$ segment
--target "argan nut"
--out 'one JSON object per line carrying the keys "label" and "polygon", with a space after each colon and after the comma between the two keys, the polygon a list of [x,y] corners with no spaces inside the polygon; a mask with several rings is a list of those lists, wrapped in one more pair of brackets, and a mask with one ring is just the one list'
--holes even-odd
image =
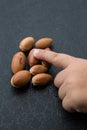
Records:
{"label": "argan nut", "polygon": [[52,78],[53,77],[49,74],[43,73],[39,74],[38,74],[33,77],[32,80],[33,85],[37,86],[40,85],[45,85],[50,82],[50,81]]}
{"label": "argan nut", "polygon": [[34,57],[33,52],[34,54],[34,49],[33,49],[29,52],[28,57],[28,62],[30,67],[34,66],[35,65],[39,64],[39,60]]}
{"label": "argan nut", "polygon": [[37,48],[44,49],[50,47],[53,41],[53,39],[51,38],[41,38],[43,39],[39,39],[35,44],[36,49]]}
{"label": "argan nut", "polygon": [[30,50],[30,48],[31,50],[33,46],[35,41],[33,37],[28,37],[24,38],[20,43],[19,46],[20,50],[24,51],[25,52]]}
{"label": "argan nut", "polygon": [[24,69],[26,64],[26,57],[24,53],[22,52],[17,52],[13,57],[12,59],[11,66],[12,71],[14,74],[19,71]]}
{"label": "argan nut", "polygon": [[30,68],[30,73],[33,75],[40,74],[38,73],[43,73],[47,72],[48,69],[46,69],[48,68],[42,65],[34,65],[34,66]]}
{"label": "argan nut", "polygon": [[45,48],[45,50],[50,51],[51,51],[51,48],[47,47],[49,48]]}
{"label": "argan nut", "polygon": [[23,87],[28,84],[31,78],[31,75],[29,71],[25,70],[22,70],[13,75],[13,77],[11,79],[11,85],[16,88],[20,88]]}
{"label": "argan nut", "polygon": [[[46,61],[42,61],[42,63],[41,61],[42,65],[48,68],[49,68],[50,65],[51,64]],[[51,49],[49,48],[47,48],[44,50],[51,51]]]}

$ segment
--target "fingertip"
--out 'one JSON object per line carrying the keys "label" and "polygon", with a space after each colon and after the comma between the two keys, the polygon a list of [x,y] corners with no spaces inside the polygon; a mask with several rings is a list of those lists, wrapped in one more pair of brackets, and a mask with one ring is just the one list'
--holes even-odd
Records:
{"label": "fingertip", "polygon": [[34,53],[33,54],[35,57],[39,55],[40,49],[34,49]]}

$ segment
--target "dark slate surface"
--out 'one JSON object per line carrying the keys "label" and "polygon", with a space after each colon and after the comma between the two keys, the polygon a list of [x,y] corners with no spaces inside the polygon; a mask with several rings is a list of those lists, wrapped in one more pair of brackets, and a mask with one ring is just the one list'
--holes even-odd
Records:
{"label": "dark slate surface", "polygon": [[[87,0],[18,0],[0,0],[0,130],[87,130],[87,114],[71,114],[67,112],[62,109],[61,102],[57,96],[57,90],[52,82],[42,90],[35,90],[30,83],[28,89],[21,91],[15,90],[11,87],[10,83],[10,79],[12,75],[10,67],[11,59],[14,53],[18,51],[18,44],[21,39],[27,36],[33,36],[36,40],[43,37],[51,37],[54,39],[53,50],[57,52],[61,52],[69,54],[78,57],[87,58]],[[56,73],[60,71],[60,69],[53,66],[50,69],[50,73],[55,77]]]}

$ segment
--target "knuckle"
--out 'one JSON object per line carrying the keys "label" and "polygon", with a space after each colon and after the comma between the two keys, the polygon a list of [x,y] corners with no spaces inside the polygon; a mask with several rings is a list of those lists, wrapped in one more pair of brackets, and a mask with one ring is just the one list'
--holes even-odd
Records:
{"label": "knuckle", "polygon": [[65,98],[64,100],[63,98],[62,104],[63,108],[68,111],[70,112],[77,111],[75,110],[79,108],[78,104],[78,100],[77,96],[74,95],[74,91],[69,91]]}
{"label": "knuckle", "polygon": [[57,74],[54,80],[54,83],[56,87],[59,87],[60,83],[59,74]]}
{"label": "knuckle", "polygon": [[58,82],[57,77],[55,77],[54,82],[55,86],[57,87],[58,86],[57,83]]}
{"label": "knuckle", "polygon": [[67,78],[65,82],[66,86],[70,86],[75,83],[75,85],[77,81],[75,77],[71,76]]}
{"label": "knuckle", "polygon": [[61,100],[62,98],[62,91],[61,86],[58,91],[58,95]]}
{"label": "knuckle", "polygon": [[64,79],[63,76],[64,78],[63,73],[63,71],[60,71],[56,76],[54,80],[55,87],[56,86],[59,88],[62,83],[63,83]]}

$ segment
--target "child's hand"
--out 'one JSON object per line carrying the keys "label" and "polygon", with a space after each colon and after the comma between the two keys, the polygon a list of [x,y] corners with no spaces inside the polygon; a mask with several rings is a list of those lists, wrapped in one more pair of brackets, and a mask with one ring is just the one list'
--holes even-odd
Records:
{"label": "child's hand", "polygon": [[58,67],[64,68],[63,69],[63,70],[57,74],[55,78],[54,83],[57,88],[59,88],[58,90],[58,94],[60,98],[62,101],[62,105],[64,109],[70,112],[72,112],[74,111],[87,113],[87,60],[73,57],[65,54],[52,52],[52,51],[43,50],[39,49],[35,49],[34,56],[39,59],[42,60],[44,60]]}

